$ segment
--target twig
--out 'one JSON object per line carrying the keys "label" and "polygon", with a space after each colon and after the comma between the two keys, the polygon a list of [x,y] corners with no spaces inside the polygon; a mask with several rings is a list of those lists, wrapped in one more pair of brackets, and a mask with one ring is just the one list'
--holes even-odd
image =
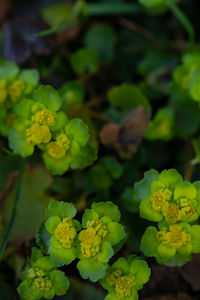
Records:
{"label": "twig", "polygon": [[187,143],[186,148],[187,155],[187,159],[184,175],[184,180],[186,180],[190,181],[192,178],[193,173],[195,166],[195,164],[193,162],[193,151],[191,145],[191,143]]}
{"label": "twig", "polygon": [[155,43],[157,43],[157,41],[155,37],[151,32],[140,25],[135,23],[136,22],[130,21],[128,20],[123,18],[119,18],[118,20],[119,24],[120,24],[128,29],[136,32],[148,39]]}

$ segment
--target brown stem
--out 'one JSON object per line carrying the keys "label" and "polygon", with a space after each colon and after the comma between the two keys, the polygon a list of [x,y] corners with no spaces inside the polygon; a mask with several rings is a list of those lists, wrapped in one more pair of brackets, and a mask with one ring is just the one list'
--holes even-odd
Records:
{"label": "brown stem", "polygon": [[122,18],[119,18],[118,20],[119,24],[120,24],[128,29],[136,32],[148,39],[157,44],[157,41],[155,37],[151,32],[140,25],[135,23],[135,22]]}

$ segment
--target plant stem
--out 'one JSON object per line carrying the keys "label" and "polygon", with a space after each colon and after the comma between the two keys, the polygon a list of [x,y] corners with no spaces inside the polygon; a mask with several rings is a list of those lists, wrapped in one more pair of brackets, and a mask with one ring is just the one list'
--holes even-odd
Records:
{"label": "plant stem", "polygon": [[195,35],[194,29],[191,23],[187,17],[181,10],[177,5],[173,4],[169,5],[169,7],[179,21],[184,27],[188,34],[189,40],[189,44],[193,44],[194,43]]}
{"label": "plant stem", "polygon": [[8,227],[8,229],[2,244],[0,248],[0,261],[2,257],[5,249],[7,245],[9,238],[11,234],[12,233],[16,218],[17,212],[17,207],[20,200],[21,199],[22,191],[23,180],[26,163],[26,159],[23,159],[21,163],[21,166],[18,181],[16,192],[15,200],[12,213]]}

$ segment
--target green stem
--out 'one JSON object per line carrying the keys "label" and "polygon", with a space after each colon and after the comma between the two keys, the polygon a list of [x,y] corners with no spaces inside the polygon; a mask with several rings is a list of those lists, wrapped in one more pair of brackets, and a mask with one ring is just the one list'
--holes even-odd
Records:
{"label": "green stem", "polygon": [[141,9],[139,5],[138,4],[120,3],[114,3],[107,1],[109,2],[97,3],[88,3],[86,6],[86,11],[89,16],[98,16],[111,15],[115,15],[130,14],[128,15],[135,14],[141,12]]}
{"label": "green stem", "polygon": [[181,10],[177,5],[173,4],[169,5],[169,7],[179,21],[184,27],[188,34],[189,39],[189,43],[192,44],[194,43],[195,35],[194,29],[191,23],[184,13]]}
{"label": "green stem", "polygon": [[0,261],[2,257],[5,249],[7,245],[9,238],[11,234],[12,233],[16,218],[17,212],[17,207],[20,200],[21,199],[22,191],[23,180],[25,167],[26,165],[26,159],[23,159],[21,165],[18,181],[16,193],[15,200],[11,217],[8,227],[8,229],[2,244],[0,248]]}

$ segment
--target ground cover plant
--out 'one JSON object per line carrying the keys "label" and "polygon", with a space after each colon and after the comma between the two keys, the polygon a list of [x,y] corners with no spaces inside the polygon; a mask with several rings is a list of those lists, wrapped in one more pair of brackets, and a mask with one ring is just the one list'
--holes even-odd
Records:
{"label": "ground cover plant", "polygon": [[200,135],[200,90],[199,1],[195,0],[106,0],[44,1],[7,0],[0,2],[0,252],[0,300],[76,299],[99,300],[183,300],[200,299]]}

